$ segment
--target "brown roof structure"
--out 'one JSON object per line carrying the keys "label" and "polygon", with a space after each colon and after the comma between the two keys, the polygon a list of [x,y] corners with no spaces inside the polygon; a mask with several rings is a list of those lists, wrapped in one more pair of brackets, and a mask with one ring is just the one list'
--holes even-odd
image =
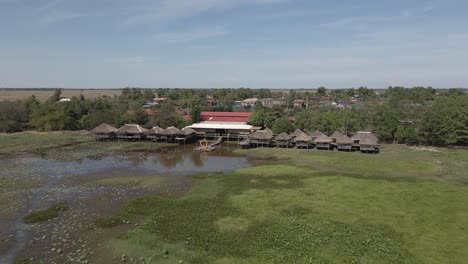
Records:
{"label": "brown roof structure", "polygon": [[362,146],[364,145],[365,146],[374,146],[379,145],[377,141],[373,138],[371,137],[367,137],[365,138],[360,140],[359,144]]}
{"label": "brown roof structure", "polygon": [[333,138],[331,139],[336,140],[338,138],[343,136],[344,134],[341,133],[337,131],[335,131],[331,136],[330,134],[330,138]]}
{"label": "brown roof structure", "polygon": [[297,135],[294,139],[295,142],[311,142],[313,140],[312,137],[303,132],[301,134]]}
{"label": "brown roof structure", "polygon": [[125,124],[125,125],[121,127],[117,130],[114,132],[117,134],[141,134],[147,131],[148,130],[139,125],[133,124]]}
{"label": "brown roof structure", "polygon": [[314,142],[317,143],[331,143],[332,141],[333,140],[329,137],[323,134],[319,136],[314,139]]}
{"label": "brown roof structure", "polygon": [[284,132],[278,135],[273,139],[276,141],[288,141],[292,139],[294,137],[292,136],[287,134],[287,133]]}
{"label": "brown roof structure", "polygon": [[186,136],[193,135],[191,134],[196,134],[196,131],[191,128],[185,127],[187,128],[183,128],[181,131],[182,134]]}
{"label": "brown roof structure", "polygon": [[304,133],[302,130],[298,129],[296,129],[292,134],[291,132],[290,136],[295,137],[299,135]]}
{"label": "brown roof structure", "polygon": [[342,136],[336,137],[336,143],[339,144],[345,145],[348,144],[352,144],[353,142],[353,140],[347,136],[343,134],[340,135]]}
{"label": "brown roof structure", "polygon": [[169,136],[180,135],[182,133],[181,130],[173,126],[172,126],[170,127],[169,127],[160,132],[161,135]]}
{"label": "brown roof structure", "polygon": [[114,127],[108,124],[104,123],[91,130],[91,133],[96,134],[108,134],[113,133],[118,130]]}
{"label": "brown roof structure", "polygon": [[320,136],[325,135],[323,133],[317,130],[316,131],[311,133],[310,135],[312,138],[316,138]]}
{"label": "brown roof structure", "polygon": [[263,130],[258,130],[251,134],[250,134],[249,138],[251,139],[262,140],[270,140],[274,137],[273,132],[269,129],[267,128]]}
{"label": "brown roof structure", "polygon": [[352,138],[353,141],[357,141],[361,142],[363,140],[367,140],[365,141],[371,140],[377,142],[379,141],[377,137],[373,134],[371,132],[367,132],[359,131],[361,132],[357,132]]}
{"label": "brown roof structure", "polygon": [[156,126],[152,128],[147,130],[147,131],[144,132],[145,135],[159,135],[163,129],[158,126]]}

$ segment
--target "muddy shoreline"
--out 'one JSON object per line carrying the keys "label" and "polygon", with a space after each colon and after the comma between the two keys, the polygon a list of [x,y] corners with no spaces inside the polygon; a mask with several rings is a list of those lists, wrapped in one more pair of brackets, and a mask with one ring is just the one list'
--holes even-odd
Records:
{"label": "muddy shoreline", "polygon": [[[183,146],[181,147],[166,147],[157,151],[142,151],[115,152],[105,155],[99,155],[76,160],[59,160],[61,148],[51,155],[39,155],[32,153],[17,153],[0,156],[0,163],[8,164],[0,176],[4,178],[12,177],[18,186],[32,181],[37,184],[22,190],[15,190],[14,186],[9,186],[8,193],[22,192],[23,200],[14,205],[21,208],[8,214],[0,214],[0,263],[12,263],[17,259],[26,259],[46,263],[88,263],[105,238],[105,231],[97,227],[94,222],[98,217],[114,215],[127,202],[142,195],[155,194],[163,196],[178,197],[189,191],[193,183],[191,174],[206,172],[228,172],[251,165],[245,157],[232,154],[232,148],[225,148],[209,154],[192,152],[193,146]],[[23,222],[23,217],[33,211],[46,208],[59,201],[67,203],[69,210],[60,213],[58,217],[48,221],[28,225]],[[117,228],[123,230],[138,223],[137,220],[133,219]]]}

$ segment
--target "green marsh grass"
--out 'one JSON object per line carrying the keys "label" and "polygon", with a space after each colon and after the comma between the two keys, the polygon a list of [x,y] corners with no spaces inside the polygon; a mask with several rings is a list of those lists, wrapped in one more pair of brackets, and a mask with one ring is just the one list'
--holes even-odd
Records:
{"label": "green marsh grass", "polygon": [[[201,174],[194,176],[196,183],[193,189],[184,197],[177,199],[148,196],[139,198],[127,204],[122,211],[125,215],[145,218],[143,224],[109,241],[106,246],[113,255],[143,256],[150,263],[173,263],[181,260],[185,263],[464,263],[468,257],[468,210],[466,206],[468,199],[468,186],[461,183],[465,175],[446,172],[451,177],[441,177],[446,169],[445,164],[456,164],[461,168],[466,167],[465,152],[450,150],[446,153],[427,153],[400,146],[389,146],[387,154],[367,155],[357,153],[315,152],[263,149],[242,151],[246,156],[262,155],[263,165],[242,169],[229,174]],[[332,168],[327,167],[340,161],[344,162]],[[274,159],[265,158],[265,154],[274,155]]]}

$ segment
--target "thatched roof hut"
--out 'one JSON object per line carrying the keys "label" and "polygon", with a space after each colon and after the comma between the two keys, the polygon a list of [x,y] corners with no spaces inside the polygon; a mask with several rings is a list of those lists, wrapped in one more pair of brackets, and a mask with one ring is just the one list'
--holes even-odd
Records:
{"label": "thatched roof hut", "polygon": [[274,136],[272,131],[269,129],[267,128],[263,130],[258,130],[248,136],[252,140],[272,140]]}
{"label": "thatched roof hut", "polygon": [[300,135],[305,133],[301,130],[300,129],[296,129],[293,133],[289,134],[291,135],[289,136],[296,137]]}
{"label": "thatched roof hut", "polygon": [[337,144],[342,145],[351,145],[353,142],[353,140],[347,136],[343,134],[341,136],[337,137],[336,136],[336,140],[335,138]]}
{"label": "thatched roof hut", "polygon": [[311,133],[310,136],[314,139],[320,136],[325,135],[323,133],[317,130],[316,131]]}
{"label": "thatched roof hut", "polygon": [[108,134],[115,133],[117,130],[118,129],[108,124],[104,123],[91,130],[91,133],[96,134]]}
{"label": "thatched roof hut", "polygon": [[319,136],[314,139],[314,141],[316,144],[321,143],[332,143],[332,139],[329,137],[323,134]]}
{"label": "thatched roof hut", "polygon": [[371,137],[367,137],[365,138],[360,140],[359,144],[362,146],[375,146],[379,145],[377,141],[373,138]]}
{"label": "thatched roof hut", "polygon": [[310,142],[312,141],[312,137],[303,132],[301,133],[294,138],[294,142]]}
{"label": "thatched roof hut", "polygon": [[121,135],[128,134],[133,135],[142,134],[148,130],[139,125],[133,124],[126,124],[117,130],[116,129],[115,133]]}
{"label": "thatched roof hut", "polygon": [[179,135],[183,132],[181,130],[173,126],[169,127],[161,131],[160,134],[166,136],[174,136]]}
{"label": "thatched roof hut", "polygon": [[147,130],[147,131],[144,132],[145,135],[159,135],[163,129],[158,126],[156,126],[152,128]]}
{"label": "thatched roof hut", "polygon": [[377,142],[379,141],[377,137],[373,134],[371,132],[367,132],[359,131],[361,132],[357,132],[352,138],[353,141],[358,141],[356,142],[361,143],[362,140],[370,140]]}
{"label": "thatched roof hut", "polygon": [[335,131],[331,136],[330,134],[330,138],[334,141],[338,140],[336,139],[341,137],[345,135],[337,131]]}

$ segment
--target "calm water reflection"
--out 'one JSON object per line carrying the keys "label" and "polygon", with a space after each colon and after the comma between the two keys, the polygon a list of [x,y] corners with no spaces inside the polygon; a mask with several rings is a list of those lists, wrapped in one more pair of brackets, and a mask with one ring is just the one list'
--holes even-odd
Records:
{"label": "calm water reflection", "polygon": [[207,153],[197,152],[193,151],[193,146],[189,145],[169,149],[161,153],[149,153],[135,152],[124,154],[114,154],[97,157],[87,158],[77,161],[64,161],[49,159],[46,157],[35,157],[37,156],[18,158],[14,160],[15,165],[24,168],[33,168],[36,174],[51,176],[67,176],[92,174],[111,170],[117,174],[146,175],[187,175],[202,172],[230,172],[240,168],[249,167],[250,165],[246,157],[233,155],[231,148],[221,148],[213,152]]}

